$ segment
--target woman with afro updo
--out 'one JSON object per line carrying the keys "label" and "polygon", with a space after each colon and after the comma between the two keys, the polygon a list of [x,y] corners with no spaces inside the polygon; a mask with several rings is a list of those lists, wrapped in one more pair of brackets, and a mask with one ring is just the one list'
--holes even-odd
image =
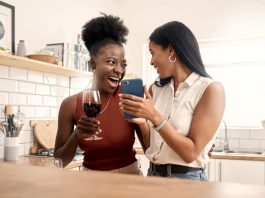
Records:
{"label": "woman with afro updo", "polygon": [[[58,122],[58,128],[55,146],[54,156],[62,159],[64,167],[71,162],[78,146],[84,151],[83,170],[112,171],[111,172],[142,175],[136,157],[136,153],[133,147],[135,139],[134,132],[137,131],[136,125],[125,120],[119,108],[119,98],[118,94],[121,92],[120,83],[125,74],[127,65],[125,57],[124,45],[129,31],[120,18],[110,15],[103,14],[102,16],[89,20],[83,27],[82,34],[82,38],[91,58],[89,63],[93,71],[93,79],[91,88],[99,90],[101,101],[101,111],[96,118],[87,117],[82,110],[82,92],[68,97],[64,99],[60,107]],[[87,136],[92,136],[90,135],[97,134],[104,138],[98,140],[87,140]]]}

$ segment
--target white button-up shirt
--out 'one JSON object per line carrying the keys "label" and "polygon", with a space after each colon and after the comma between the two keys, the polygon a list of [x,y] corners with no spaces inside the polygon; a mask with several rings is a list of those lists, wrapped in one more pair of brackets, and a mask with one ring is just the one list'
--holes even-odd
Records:
{"label": "white button-up shirt", "polygon": [[[186,79],[186,80],[179,85],[176,91],[174,97],[174,83],[173,79],[168,84],[163,87],[152,86],[153,96],[153,102],[156,108],[168,121],[177,131],[176,132],[180,133],[186,137],[189,133],[194,112],[195,108],[208,85],[214,81],[213,79],[207,77],[203,77],[194,72]],[[204,167],[209,159],[208,157],[208,153],[212,145],[218,130],[216,132],[214,136],[208,144],[207,144],[194,162],[187,164],[176,152],[172,150],[162,138],[152,127],[152,123],[148,122],[150,129],[150,147],[147,149],[145,154],[150,161],[157,164],[176,164],[193,167]]]}

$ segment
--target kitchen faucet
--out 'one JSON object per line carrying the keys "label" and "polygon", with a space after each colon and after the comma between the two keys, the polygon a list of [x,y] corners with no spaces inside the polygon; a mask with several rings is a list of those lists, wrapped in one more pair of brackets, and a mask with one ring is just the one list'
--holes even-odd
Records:
{"label": "kitchen faucet", "polygon": [[219,137],[215,138],[217,139],[215,140],[223,145],[223,151],[225,152],[229,151],[229,143],[228,134],[228,130],[226,122],[223,120],[222,121],[222,122],[224,126],[224,132],[225,134],[224,139],[223,139]]}
{"label": "kitchen faucet", "polygon": [[229,150],[229,146],[228,133],[227,125],[225,121],[223,119],[222,123],[223,122],[225,129],[224,127],[225,131],[225,137],[223,143],[224,147],[224,151],[228,151]]}

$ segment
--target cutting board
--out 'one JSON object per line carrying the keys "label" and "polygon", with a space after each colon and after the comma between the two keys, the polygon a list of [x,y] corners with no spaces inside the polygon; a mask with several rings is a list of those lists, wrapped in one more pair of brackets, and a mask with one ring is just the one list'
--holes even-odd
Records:
{"label": "cutting board", "polygon": [[39,144],[45,149],[54,149],[55,144],[55,140],[57,131],[58,121],[56,120],[31,120],[31,125],[33,128],[34,134]]}

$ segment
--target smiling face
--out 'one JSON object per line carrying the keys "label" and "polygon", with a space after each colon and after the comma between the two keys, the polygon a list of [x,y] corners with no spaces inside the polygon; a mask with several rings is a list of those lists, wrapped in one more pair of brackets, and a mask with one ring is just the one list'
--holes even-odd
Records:
{"label": "smiling face", "polygon": [[157,72],[162,79],[166,78],[171,77],[173,72],[174,66],[174,64],[170,63],[168,57],[173,53],[171,49],[170,51],[170,47],[168,47],[164,48],[164,47],[151,41],[149,43],[149,50],[152,56],[150,64],[157,70]]}
{"label": "smiling face", "polygon": [[107,44],[106,46],[102,47],[97,55],[91,59],[91,65],[93,69],[95,69],[94,83],[96,84],[92,85],[98,88],[100,91],[109,94],[114,93],[117,87],[118,87],[119,83],[124,76],[125,75],[126,67],[125,52],[123,47],[119,45],[115,44]]}

